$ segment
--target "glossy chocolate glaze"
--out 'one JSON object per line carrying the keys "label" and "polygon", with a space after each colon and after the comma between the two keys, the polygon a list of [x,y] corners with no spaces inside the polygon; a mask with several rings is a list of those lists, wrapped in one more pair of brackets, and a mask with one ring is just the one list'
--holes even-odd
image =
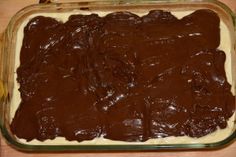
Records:
{"label": "glossy chocolate glaze", "polygon": [[126,141],[143,141],[153,138],[172,136],[181,136],[200,137],[212,132],[218,128],[226,128],[228,118],[234,113],[234,97],[230,91],[231,85],[227,82],[224,68],[225,56],[224,52],[217,49],[220,42],[220,31],[219,24],[220,20],[216,13],[209,10],[199,10],[179,20],[169,12],[158,10],[152,10],[147,15],[140,17],[129,12],[116,12],[100,18],[97,14],[85,15],[72,15],[66,23],[59,22],[52,18],[39,16],[31,19],[24,30],[24,37],[20,57],[20,65],[17,71],[17,80],[20,84],[21,102],[19,107],[11,124],[11,130],[16,136],[28,140],[37,139],[42,141],[46,139],[53,139],[58,136],[64,137],[68,140],[75,140],[79,141],[90,140],[101,136],[108,139]]}

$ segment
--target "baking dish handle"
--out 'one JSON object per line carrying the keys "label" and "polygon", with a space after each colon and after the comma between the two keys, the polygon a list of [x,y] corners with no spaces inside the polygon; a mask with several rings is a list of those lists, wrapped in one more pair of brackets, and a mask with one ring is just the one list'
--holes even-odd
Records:
{"label": "baking dish handle", "polygon": [[2,128],[3,114],[3,106],[5,98],[5,93],[3,81],[3,42],[4,34],[2,33],[0,33],[0,129]]}
{"label": "baking dish handle", "polygon": [[[39,0],[39,3],[46,3],[44,4],[53,3],[64,3],[73,2],[77,2],[82,4],[86,4],[90,2],[101,1],[103,0]],[[125,3],[136,2],[140,0],[111,0],[111,3],[116,3],[120,4]]]}

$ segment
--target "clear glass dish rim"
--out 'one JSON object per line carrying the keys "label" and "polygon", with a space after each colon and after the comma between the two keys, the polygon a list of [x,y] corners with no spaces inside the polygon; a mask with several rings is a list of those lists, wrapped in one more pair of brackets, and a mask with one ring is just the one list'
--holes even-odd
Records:
{"label": "clear glass dish rim", "polygon": [[[5,109],[9,98],[7,94],[7,90],[8,89],[4,88],[0,97],[0,125],[3,136],[10,145],[19,150],[39,152],[44,151],[134,151],[157,150],[162,150],[193,149],[214,149],[223,147],[228,145],[233,142],[236,138],[236,130],[228,137],[221,141],[215,143],[177,144],[160,144],[162,145],[154,144],[141,144],[133,145],[135,144],[127,145],[36,145],[24,144],[17,141],[11,136],[7,128],[6,128],[4,119]],[[3,35],[3,41],[1,46],[0,57],[0,71],[1,69],[1,61],[3,61],[1,52],[9,53],[9,48],[7,44],[9,45],[15,25],[18,20],[24,15],[38,9],[44,9],[54,7],[54,9],[59,9],[65,7],[65,8],[70,7],[75,8],[76,5],[78,8],[85,7],[89,7],[95,5],[99,6],[110,5],[135,5],[139,4],[140,5],[145,4],[152,5],[159,5],[166,4],[170,5],[177,4],[188,4],[192,5],[192,3],[208,3],[216,6],[221,8],[228,13],[231,17],[233,22],[234,28],[234,33],[236,37],[236,17],[232,10],[224,4],[216,0],[194,0],[196,1],[188,0],[174,0],[170,1],[166,0],[161,0],[157,1],[153,0],[122,0],[124,1],[115,0],[112,1],[106,0],[103,1],[76,2],[68,3],[60,3],[40,4],[36,4],[28,6],[24,8],[15,14],[12,18],[6,30]],[[2,77],[0,74],[0,85],[6,83],[1,81]]]}

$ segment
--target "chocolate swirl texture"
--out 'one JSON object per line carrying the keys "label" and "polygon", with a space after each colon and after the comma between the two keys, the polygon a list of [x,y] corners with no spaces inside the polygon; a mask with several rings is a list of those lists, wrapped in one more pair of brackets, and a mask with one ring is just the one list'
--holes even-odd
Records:
{"label": "chocolate swirl texture", "polygon": [[24,37],[20,55],[20,65],[17,70],[17,80],[20,84],[21,102],[11,124],[11,130],[16,136],[28,140],[37,139],[41,141],[48,139],[53,139],[59,136],[64,137],[68,140],[75,140],[79,141],[90,140],[101,136],[107,139],[125,141],[145,141],[151,138],[159,138],[171,136],[180,136],[201,137],[214,131],[218,128],[226,128],[229,117],[233,115],[235,99],[230,90],[231,86],[227,81],[224,67],[225,53],[218,49],[220,42],[220,30],[219,26],[220,20],[217,14],[209,10],[198,10],[179,20],[169,12],[158,10],[152,10],[146,15],[141,17],[129,12],[114,12],[100,18],[97,14],[85,15],[71,15],[67,22],[63,23],[49,17],[38,16],[31,19],[24,29]]}

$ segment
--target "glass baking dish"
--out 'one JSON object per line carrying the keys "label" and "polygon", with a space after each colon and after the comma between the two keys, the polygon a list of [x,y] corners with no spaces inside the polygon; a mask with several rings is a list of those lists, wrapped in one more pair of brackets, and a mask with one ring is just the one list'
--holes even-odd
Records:
{"label": "glass baking dish", "polygon": [[[112,144],[108,145],[84,145],[75,145],[77,144],[69,145],[34,145],[22,143],[10,132],[10,110],[12,102],[12,96],[14,84],[14,75],[15,57],[17,37],[17,31],[24,20],[30,15],[38,13],[63,13],[73,11],[74,13],[84,11],[84,10],[94,12],[94,13],[104,11],[130,11],[159,9],[171,11],[186,11],[206,8],[215,11],[225,23],[230,31],[231,45],[232,75],[233,82],[236,82],[236,65],[235,67],[236,59],[236,17],[232,11],[224,4],[213,0],[175,0],[171,1],[167,0],[156,1],[148,0],[149,1],[141,0],[126,1],[124,0],[120,1],[107,1],[85,2],[63,3],[38,4],[29,6],[18,12],[11,20],[0,41],[0,80],[0,123],[2,134],[10,145],[18,149],[28,151],[101,151],[119,150],[123,151],[132,150],[134,151],[149,150],[184,149],[205,149],[222,147],[231,143],[236,139],[236,124],[234,124],[232,134],[223,140],[218,142],[212,143],[179,144],[122,144],[116,145]],[[236,90],[236,86],[234,84],[232,89]]]}

